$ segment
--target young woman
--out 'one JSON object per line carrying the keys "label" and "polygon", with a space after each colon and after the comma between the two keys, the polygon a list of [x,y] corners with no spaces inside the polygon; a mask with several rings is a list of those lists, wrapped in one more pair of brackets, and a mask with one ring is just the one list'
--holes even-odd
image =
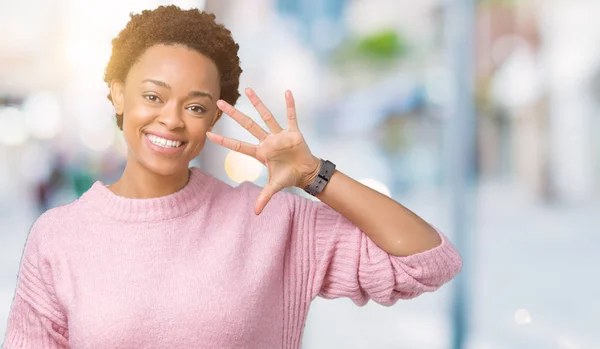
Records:
{"label": "young woman", "polygon": [[[240,70],[237,45],[226,28],[216,23],[212,14],[169,6],[136,14],[113,42],[113,52],[105,74],[116,116],[128,146],[127,164],[120,180],[108,186],[98,181],[75,202],[49,210],[36,220],[29,234],[19,272],[16,294],[11,309],[4,349],[94,348],[299,348],[309,304],[317,295],[327,298],[348,297],[360,306],[370,299],[384,305],[433,291],[456,275],[461,267],[461,258],[450,242],[426,222],[395,201],[363,185],[335,169],[335,165],[312,154],[299,129],[293,96],[286,91],[287,126],[282,128],[251,88],[244,91],[266,123],[267,130],[233,107],[238,98]],[[206,139],[256,158],[268,168],[269,182],[263,189],[247,182],[234,188],[188,164],[201,152]],[[224,112],[257,138],[257,145],[242,142],[210,132]],[[321,199],[318,203],[280,190],[296,185]]]}

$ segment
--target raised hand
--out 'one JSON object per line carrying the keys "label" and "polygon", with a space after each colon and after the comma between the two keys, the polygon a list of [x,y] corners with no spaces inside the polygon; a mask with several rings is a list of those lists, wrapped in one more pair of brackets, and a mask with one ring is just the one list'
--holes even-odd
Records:
{"label": "raised hand", "polygon": [[238,110],[223,100],[217,102],[217,107],[250,132],[260,142],[256,145],[225,137],[212,132],[207,132],[207,138],[217,144],[252,157],[264,164],[268,170],[268,181],[255,204],[255,214],[260,214],[273,195],[284,188],[295,186],[303,188],[309,185],[317,176],[320,165],[320,160],[312,154],[303,136],[299,130],[296,117],[296,110],[292,93],[287,90],[285,94],[288,124],[286,130],[281,127],[268,109],[251,88],[245,90],[247,96],[269,129],[270,133],[266,131],[249,117]]}

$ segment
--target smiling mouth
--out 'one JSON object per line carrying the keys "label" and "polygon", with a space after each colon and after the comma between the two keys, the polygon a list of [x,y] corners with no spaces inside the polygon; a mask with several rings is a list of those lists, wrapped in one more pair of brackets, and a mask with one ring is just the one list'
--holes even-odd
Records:
{"label": "smiling mouth", "polygon": [[176,141],[170,140],[163,138],[150,134],[145,134],[145,135],[149,140],[152,143],[158,146],[165,148],[178,148],[186,144],[186,142]]}

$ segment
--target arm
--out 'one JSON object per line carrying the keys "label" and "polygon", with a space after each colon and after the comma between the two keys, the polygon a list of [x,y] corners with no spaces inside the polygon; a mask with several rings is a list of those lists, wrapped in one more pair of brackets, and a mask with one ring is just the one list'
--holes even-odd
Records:
{"label": "arm", "polygon": [[290,254],[292,258],[291,264],[299,268],[293,272],[305,281],[297,284],[306,284],[309,288],[310,299],[319,296],[330,299],[344,297],[349,298],[358,305],[364,305],[371,299],[382,305],[391,305],[400,299],[414,298],[425,292],[433,292],[450,280],[461,270],[462,262],[457,251],[444,235],[436,231],[441,241],[439,245],[429,250],[401,257],[391,255],[382,249],[353,223],[324,203],[311,201],[296,195],[285,193],[290,207],[292,216]]}
{"label": "arm", "polygon": [[[322,192],[317,195],[324,207],[318,208],[315,215],[314,238],[314,265],[316,277],[312,290],[313,296],[320,295],[325,298],[349,297],[360,306],[370,299],[384,305],[394,304],[396,300],[416,297],[422,293],[435,291],[459,272],[462,266],[462,259],[452,244],[439,232],[411,211],[395,201],[336,170]],[[315,158],[315,170],[304,185],[311,183],[319,172],[322,162]]]}
{"label": "arm", "polygon": [[[405,207],[388,197],[364,185],[341,172],[336,170],[322,192],[316,196],[323,202],[346,218],[366,234],[371,240],[388,253],[394,256],[406,256],[432,249],[441,243],[440,235],[427,223],[418,216]],[[316,170],[306,183],[311,183],[319,172],[320,160],[316,158]]]}
{"label": "arm", "polygon": [[67,339],[68,333],[66,327],[58,325],[56,321],[38,311],[18,294],[17,294],[12,304],[7,327],[6,337],[2,349],[64,349],[69,348]]}
{"label": "arm", "polygon": [[[396,202],[357,182],[337,171],[319,197],[323,202],[317,203],[295,196],[289,199],[293,222],[291,227],[290,262],[292,272],[303,280],[302,284],[310,288],[309,296],[322,295],[327,298],[347,296],[359,304],[364,304],[369,299],[388,305],[401,298],[412,298],[424,292],[435,290],[456,275],[462,266],[461,258],[450,242],[421,219]],[[225,147],[253,157],[267,166],[269,179],[255,202],[255,213],[260,214],[272,197],[283,188],[295,186],[303,188],[313,181],[319,171],[320,162],[311,152],[298,128],[295,106],[291,92],[286,92],[288,127],[283,130],[254,92],[248,88],[247,95],[269,128],[270,134],[259,126],[250,118],[224,101],[219,100],[218,107],[256,137],[261,143],[255,145],[208,132],[207,136],[210,140]],[[296,270],[293,266],[300,258],[301,263]]]}
{"label": "arm", "polygon": [[31,348],[42,349],[69,349],[67,324],[67,320],[54,292],[51,264],[45,250],[42,246],[44,239],[43,235],[44,215],[33,226],[28,237],[19,270],[16,292],[11,308],[8,320],[8,324],[3,349]]}
{"label": "arm", "polygon": [[[274,194],[284,188],[295,186],[304,189],[318,176],[321,161],[312,154],[299,129],[297,121],[295,104],[291,91],[286,91],[288,126],[286,130],[282,129],[266,106],[250,88],[245,92],[272,133],[270,134],[255,123],[252,119],[221,99],[217,104],[220,109],[245,128],[261,142],[255,145],[208,132],[207,137],[212,141],[227,148],[243,153],[256,159],[266,165],[269,173],[269,180],[257,200],[254,211],[259,215]],[[318,198],[353,223],[389,254],[396,256],[405,256],[428,250],[440,244],[441,239],[431,226],[409,210],[391,199],[363,185],[340,172],[336,170],[324,191],[319,194]]]}

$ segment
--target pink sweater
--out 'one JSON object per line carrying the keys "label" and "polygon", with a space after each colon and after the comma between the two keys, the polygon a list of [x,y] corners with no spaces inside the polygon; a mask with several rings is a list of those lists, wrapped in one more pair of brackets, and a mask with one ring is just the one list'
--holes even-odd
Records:
{"label": "pink sweater", "polygon": [[19,272],[16,295],[11,308],[4,349],[108,348],[299,348],[306,317],[311,301],[318,295],[327,298],[348,297],[358,305],[365,305],[369,299],[388,306],[403,298],[411,298],[435,290],[458,273],[461,267],[461,258],[450,242],[443,236],[441,245],[429,251],[407,257],[395,257],[387,254],[347,220],[324,204],[283,192],[276,195],[259,217],[253,214],[253,205],[261,189],[250,182],[234,188],[193,167],[190,181],[182,191],[163,197],[150,199],[129,199],[116,196],[99,181],[73,203],[47,211],[34,223],[27,241]]}

